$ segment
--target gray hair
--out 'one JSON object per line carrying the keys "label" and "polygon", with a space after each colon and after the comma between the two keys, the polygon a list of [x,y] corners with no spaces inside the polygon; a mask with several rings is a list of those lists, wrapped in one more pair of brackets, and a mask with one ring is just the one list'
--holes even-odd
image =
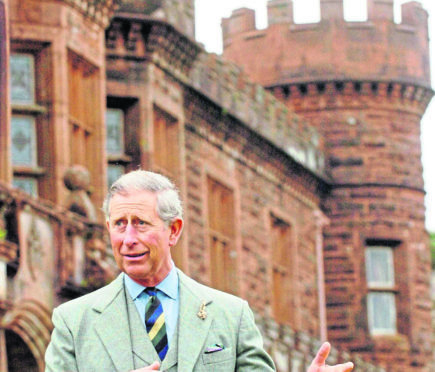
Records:
{"label": "gray hair", "polygon": [[157,204],[156,211],[158,215],[168,227],[172,221],[178,218],[182,219],[183,211],[182,205],[177,188],[168,178],[160,174],[143,170],[136,170],[123,175],[112,184],[106,197],[103,204],[103,211],[107,219],[109,219],[110,209],[110,202],[114,195],[121,194],[126,195],[133,191],[149,191],[157,194]]}

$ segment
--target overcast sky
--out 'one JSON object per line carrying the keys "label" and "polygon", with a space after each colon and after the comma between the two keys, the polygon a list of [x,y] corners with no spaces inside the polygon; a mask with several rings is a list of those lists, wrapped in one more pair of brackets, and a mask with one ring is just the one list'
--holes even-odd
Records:
{"label": "overcast sky", "polygon": [[[219,54],[222,52],[222,44],[221,21],[223,17],[229,17],[234,9],[246,7],[256,10],[256,24],[259,29],[267,27],[267,0],[195,0],[196,24],[196,37],[199,42],[203,43],[207,51]],[[429,231],[435,232],[435,98],[433,98],[422,120],[422,142],[425,189],[427,193],[425,201],[426,207],[426,226]],[[303,23],[318,22],[320,18],[319,0],[294,0],[294,15],[296,23]],[[435,87],[435,0],[418,0],[429,13],[429,30],[431,42],[431,59],[432,87]],[[344,0],[344,7],[345,19],[352,21],[363,20],[367,15],[366,6],[367,0]],[[408,0],[395,0],[395,22],[401,22],[400,5]]]}

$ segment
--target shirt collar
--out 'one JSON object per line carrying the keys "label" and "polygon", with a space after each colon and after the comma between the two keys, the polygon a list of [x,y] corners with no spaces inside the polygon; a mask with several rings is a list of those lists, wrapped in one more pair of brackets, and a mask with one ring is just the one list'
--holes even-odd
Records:
{"label": "shirt collar", "polygon": [[[174,263],[172,263],[172,268],[168,275],[155,287],[171,298],[175,300],[178,296],[178,283],[179,281],[177,271],[175,267]],[[133,300],[135,300],[143,291],[146,287],[139,284],[132,279],[126,274],[124,276],[124,282],[127,289]]]}

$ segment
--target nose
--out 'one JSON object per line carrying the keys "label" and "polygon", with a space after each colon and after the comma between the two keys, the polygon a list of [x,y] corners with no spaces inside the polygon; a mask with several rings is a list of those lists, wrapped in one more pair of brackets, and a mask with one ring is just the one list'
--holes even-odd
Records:
{"label": "nose", "polygon": [[130,224],[128,224],[125,231],[124,242],[124,243],[127,247],[131,247],[135,245],[137,242],[137,232],[135,228]]}

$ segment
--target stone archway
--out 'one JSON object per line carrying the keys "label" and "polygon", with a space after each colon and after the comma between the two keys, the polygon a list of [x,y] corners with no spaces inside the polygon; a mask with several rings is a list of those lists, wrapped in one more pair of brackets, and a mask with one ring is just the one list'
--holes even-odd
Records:
{"label": "stone archway", "polygon": [[18,304],[6,312],[0,322],[0,339],[2,351],[6,351],[7,359],[7,372],[23,371],[36,372],[43,372],[45,367],[44,358],[45,351],[48,345],[52,328],[51,317],[50,311],[36,301],[25,301]]}

